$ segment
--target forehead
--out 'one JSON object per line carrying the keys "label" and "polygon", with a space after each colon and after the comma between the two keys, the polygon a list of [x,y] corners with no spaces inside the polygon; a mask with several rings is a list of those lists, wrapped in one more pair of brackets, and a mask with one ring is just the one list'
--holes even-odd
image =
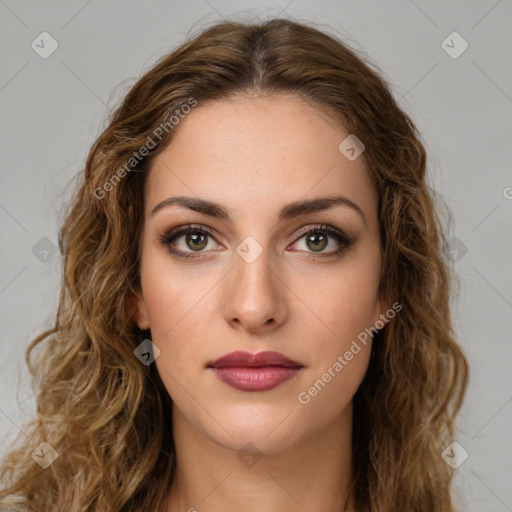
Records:
{"label": "forehead", "polygon": [[146,190],[146,214],[154,205],[172,195],[190,195],[213,200],[238,210],[250,207],[255,213],[261,209],[278,209],[285,203],[309,197],[339,193],[369,209],[377,199],[363,157],[350,161],[337,148],[350,133],[324,109],[296,95],[288,94],[277,94],[268,97],[255,96],[239,97],[199,104],[180,121],[171,143],[153,160],[150,170]]}

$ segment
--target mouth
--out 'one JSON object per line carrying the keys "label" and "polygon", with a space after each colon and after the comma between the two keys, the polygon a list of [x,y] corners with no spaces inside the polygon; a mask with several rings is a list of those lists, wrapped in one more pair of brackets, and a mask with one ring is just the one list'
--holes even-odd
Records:
{"label": "mouth", "polygon": [[248,392],[266,391],[276,388],[285,382],[294,378],[305,366],[277,352],[267,351],[254,354],[242,351],[235,351],[207,364],[206,367],[210,369],[219,380],[236,389]]}

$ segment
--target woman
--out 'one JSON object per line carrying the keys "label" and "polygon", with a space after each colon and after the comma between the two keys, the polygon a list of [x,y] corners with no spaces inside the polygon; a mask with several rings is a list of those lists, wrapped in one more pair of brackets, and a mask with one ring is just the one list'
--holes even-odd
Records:
{"label": "woman", "polygon": [[[3,465],[1,502],[12,510],[121,511],[390,511],[446,512],[455,510],[451,494],[452,470],[440,455],[454,439],[454,421],[464,398],[468,373],[466,358],[454,339],[449,307],[450,273],[442,248],[446,239],[426,177],[426,153],[412,120],[397,106],[383,78],[341,42],[309,25],[277,19],[257,24],[219,22],[162,59],[134,85],[89,153],[83,177],[59,234],[64,277],[55,327],[37,337],[28,349],[27,362],[38,382],[38,414],[21,446],[7,456]],[[45,349],[34,362],[33,350],[44,343]]]}

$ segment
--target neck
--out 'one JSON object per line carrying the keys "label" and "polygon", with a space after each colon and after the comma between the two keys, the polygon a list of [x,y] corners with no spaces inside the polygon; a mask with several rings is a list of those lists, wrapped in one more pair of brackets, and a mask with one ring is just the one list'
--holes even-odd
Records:
{"label": "neck", "polygon": [[174,406],[173,415],[173,433],[176,452],[177,474],[169,494],[168,512],[196,511],[221,512],[240,510],[247,512],[276,512],[284,510],[292,512],[303,512],[307,510],[313,512],[353,512],[354,506],[351,490],[353,475],[352,444],[352,403],[332,423],[311,434],[299,444],[282,451],[275,450],[271,453],[258,453],[245,456],[245,451],[236,452],[217,443],[200,432]]}

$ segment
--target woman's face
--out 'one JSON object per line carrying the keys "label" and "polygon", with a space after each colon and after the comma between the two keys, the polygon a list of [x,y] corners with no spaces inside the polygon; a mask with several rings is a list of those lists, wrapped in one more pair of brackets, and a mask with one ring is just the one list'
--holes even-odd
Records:
{"label": "woman's face", "polygon": [[[136,300],[136,320],[141,329],[151,328],[152,341],[161,351],[154,363],[173,401],[175,415],[205,437],[226,448],[237,449],[250,441],[262,452],[273,453],[296,444],[351,413],[352,398],[367,371],[372,339],[365,333],[385,311],[379,300],[380,245],[376,195],[362,157],[348,159],[338,147],[349,134],[313,106],[295,95],[276,95],[266,98],[248,97],[200,104],[181,120],[173,141],[153,161],[146,186],[144,227],[141,239],[141,294]],[[287,366],[276,353],[264,362],[233,362],[208,366],[234,350],[253,354],[274,350],[298,364]],[[340,196],[348,201],[314,204],[309,201]],[[173,230],[190,224],[194,227],[173,237]],[[169,198],[186,198],[188,203],[171,202]]]}

